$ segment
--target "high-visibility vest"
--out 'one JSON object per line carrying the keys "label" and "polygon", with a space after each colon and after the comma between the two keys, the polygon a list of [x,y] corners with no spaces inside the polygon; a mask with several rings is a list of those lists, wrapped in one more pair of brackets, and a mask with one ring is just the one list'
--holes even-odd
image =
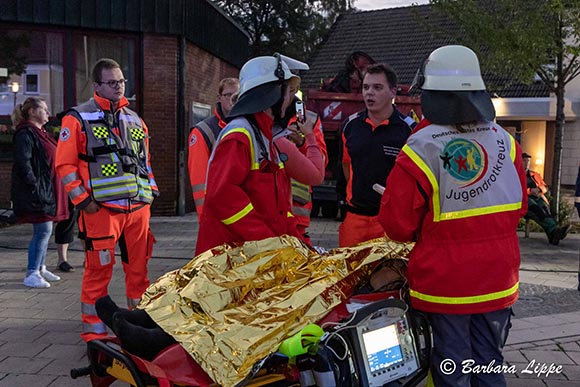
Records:
{"label": "high-visibility vest", "polygon": [[[150,204],[154,199],[149,181],[147,162],[148,156],[145,140],[146,136],[141,119],[136,113],[126,107],[113,114],[102,110],[94,99],[90,100],[72,109],[77,114],[81,121],[86,135],[86,154],[80,154],[79,158],[87,162],[90,176],[89,184],[94,200],[98,202],[108,202],[124,199],[129,199]],[[112,127],[118,128],[118,134],[113,132]]]}
{"label": "high-visibility vest", "polygon": [[[498,130],[493,134],[481,132],[494,131],[494,124],[490,124],[468,129],[463,133],[444,126],[432,124],[422,129],[422,136],[411,136],[402,150],[427,176],[433,188],[433,221],[436,222],[521,209],[522,191],[513,189],[513,182],[519,179],[514,164],[516,149],[514,138],[503,130]],[[493,187],[493,195],[485,195]]]}

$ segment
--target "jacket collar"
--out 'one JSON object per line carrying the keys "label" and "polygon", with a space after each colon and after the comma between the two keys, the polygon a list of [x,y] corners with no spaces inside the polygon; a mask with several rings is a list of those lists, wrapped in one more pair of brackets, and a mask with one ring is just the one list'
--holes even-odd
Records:
{"label": "jacket collar", "polygon": [[[105,111],[112,111],[112,102],[109,100],[105,98],[98,96],[95,91],[93,97],[94,99],[102,110]],[[129,105],[129,101],[123,96],[119,102],[116,111],[120,110],[120,109]]]}
{"label": "jacket collar", "polygon": [[214,110],[214,114],[218,120],[218,123],[219,127],[223,129],[227,124],[227,122],[226,118],[225,118],[222,110],[221,103],[218,102]]}
{"label": "jacket collar", "polygon": [[266,137],[270,140],[272,140],[272,127],[274,122],[272,117],[271,117],[264,112],[258,112],[253,114],[254,117],[259,128]]}

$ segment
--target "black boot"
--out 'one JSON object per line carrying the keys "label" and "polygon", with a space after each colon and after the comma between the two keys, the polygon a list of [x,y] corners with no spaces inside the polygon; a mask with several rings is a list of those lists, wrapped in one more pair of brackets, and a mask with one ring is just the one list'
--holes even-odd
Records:
{"label": "black boot", "polygon": [[160,327],[152,328],[146,328],[128,322],[124,317],[125,313],[116,313],[113,317],[113,330],[117,335],[121,342],[121,347],[132,354],[149,361],[153,360],[161,350],[177,342],[172,337],[163,331]]}
{"label": "black boot", "polygon": [[111,298],[107,295],[98,299],[95,304],[96,312],[98,316],[108,327],[112,329],[113,327],[112,320],[113,322],[113,315],[120,310],[121,310]]}

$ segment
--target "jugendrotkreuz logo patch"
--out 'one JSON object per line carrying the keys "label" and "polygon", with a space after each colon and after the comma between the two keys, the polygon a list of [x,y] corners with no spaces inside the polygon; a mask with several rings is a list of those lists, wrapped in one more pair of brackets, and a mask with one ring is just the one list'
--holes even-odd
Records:
{"label": "jugendrotkreuz logo patch", "polygon": [[473,140],[461,139],[453,139],[447,143],[439,156],[445,170],[464,187],[470,186],[480,180],[484,176],[487,169],[488,159],[486,151],[480,144]]}

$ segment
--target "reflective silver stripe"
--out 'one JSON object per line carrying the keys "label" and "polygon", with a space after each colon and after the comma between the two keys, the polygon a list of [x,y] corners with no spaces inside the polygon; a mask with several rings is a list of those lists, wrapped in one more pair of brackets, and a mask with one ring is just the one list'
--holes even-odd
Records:
{"label": "reflective silver stripe", "polygon": [[194,202],[197,207],[205,205],[204,204],[204,198],[200,198],[202,199],[194,199]]}
{"label": "reflective silver stripe", "polygon": [[91,333],[102,334],[107,333],[107,329],[105,324],[101,322],[102,323],[96,323],[92,324],[83,322],[83,333]]}
{"label": "reflective silver stripe", "polygon": [[138,117],[128,114],[120,113],[119,116],[119,120],[124,120],[131,123],[141,124],[141,119]]}
{"label": "reflective silver stripe", "polygon": [[83,120],[101,120],[105,118],[105,116],[104,112],[100,111],[96,112],[78,112]]}
{"label": "reflective silver stripe", "polygon": [[96,312],[95,306],[96,305],[92,304],[81,303],[81,310],[82,314],[94,316],[98,316]]}
{"label": "reflective silver stripe", "polygon": [[193,192],[196,192],[205,190],[206,186],[205,184],[196,184],[191,186]]}
{"label": "reflective silver stripe", "polygon": [[135,309],[138,304],[139,304],[140,300],[140,297],[139,299],[135,299],[127,298],[127,305],[129,309]]}
{"label": "reflective silver stripe", "polygon": [[292,206],[292,212],[294,215],[301,216],[310,216],[311,211],[307,208],[295,206]]}
{"label": "reflective silver stripe", "polygon": [[77,197],[82,194],[86,193],[86,191],[84,187],[82,186],[78,186],[70,191],[69,193],[69,197],[72,199],[76,198]]}
{"label": "reflective silver stripe", "polygon": [[79,180],[79,177],[77,173],[75,172],[73,172],[65,176],[61,179],[63,184],[65,185],[76,180]]}

